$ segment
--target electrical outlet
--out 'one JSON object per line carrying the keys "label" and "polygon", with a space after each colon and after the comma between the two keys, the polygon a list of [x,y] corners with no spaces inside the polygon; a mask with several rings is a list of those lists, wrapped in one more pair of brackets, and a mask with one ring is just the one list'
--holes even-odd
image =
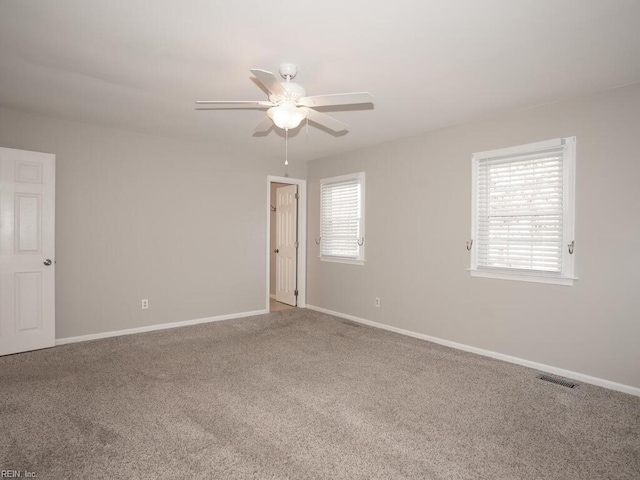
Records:
{"label": "electrical outlet", "polygon": [[375,307],[380,307],[380,299],[381,298],[377,297],[375,299]]}
{"label": "electrical outlet", "polygon": [[149,303],[148,299],[142,299],[141,304],[141,308],[144,309],[148,309],[149,307]]}

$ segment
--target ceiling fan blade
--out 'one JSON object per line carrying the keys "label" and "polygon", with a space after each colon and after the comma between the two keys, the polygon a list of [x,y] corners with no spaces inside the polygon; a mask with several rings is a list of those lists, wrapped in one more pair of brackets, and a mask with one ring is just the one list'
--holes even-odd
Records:
{"label": "ceiling fan blade", "polygon": [[348,126],[344,123],[330,116],[312,109],[310,108],[306,108],[307,116],[308,119],[324,127],[336,132],[346,131]]}
{"label": "ceiling fan blade", "polygon": [[352,93],[334,94],[311,96],[301,98],[297,103],[298,105],[308,107],[313,107],[330,106],[355,104],[372,103],[373,97],[369,92],[356,92]]}
{"label": "ceiling fan blade", "polygon": [[263,133],[269,131],[274,125],[272,121],[269,117],[264,117],[266,118],[256,126],[253,131],[255,133]]}
{"label": "ceiling fan blade", "polygon": [[249,69],[257,78],[267,89],[271,93],[277,95],[286,95],[286,92],[278,80],[273,73],[264,70],[258,69]]}
{"label": "ceiling fan blade", "polygon": [[196,104],[213,105],[223,105],[227,106],[236,105],[245,105],[268,106],[275,106],[274,102],[264,101],[196,101]]}

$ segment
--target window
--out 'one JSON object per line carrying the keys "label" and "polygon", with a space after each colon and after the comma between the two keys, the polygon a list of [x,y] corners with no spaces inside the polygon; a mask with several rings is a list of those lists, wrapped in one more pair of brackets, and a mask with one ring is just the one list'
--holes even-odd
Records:
{"label": "window", "polygon": [[364,187],[365,175],[362,173],[352,174],[321,180],[320,217],[320,256],[321,260],[360,264],[364,263]]}
{"label": "window", "polygon": [[474,154],[472,159],[473,171],[473,193],[471,261],[470,275],[476,276],[573,285],[574,188],[575,178],[575,137],[570,137]]}

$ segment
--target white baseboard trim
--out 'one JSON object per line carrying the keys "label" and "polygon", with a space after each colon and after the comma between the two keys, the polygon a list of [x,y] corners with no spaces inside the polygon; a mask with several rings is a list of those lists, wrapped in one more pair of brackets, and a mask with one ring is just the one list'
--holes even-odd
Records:
{"label": "white baseboard trim", "polygon": [[323,313],[343,318],[377,328],[428,341],[449,347],[508,362],[564,377],[582,382],[591,384],[640,397],[640,388],[618,383],[576,372],[571,371],[532,361],[455,342],[391,326],[350,315],[307,304],[306,308]]}
{"label": "white baseboard trim", "polygon": [[253,311],[196,319],[177,322],[159,324],[122,330],[105,332],[58,339],[54,340],[56,346],[99,339],[154,331],[213,322],[221,321],[265,314],[269,313],[267,309]]}
{"label": "white baseboard trim", "polygon": [[277,298],[276,297],[276,295],[274,294],[270,294],[270,298],[273,299]]}

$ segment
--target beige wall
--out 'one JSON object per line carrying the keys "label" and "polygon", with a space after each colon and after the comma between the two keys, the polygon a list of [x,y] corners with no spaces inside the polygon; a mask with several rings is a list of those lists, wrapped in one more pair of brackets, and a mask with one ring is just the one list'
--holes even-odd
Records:
{"label": "beige wall", "polygon": [[[222,145],[185,142],[35,116],[2,108],[0,112],[0,146],[56,153],[56,337],[60,338],[265,309],[266,260],[265,256],[267,175],[284,175],[282,161],[240,157]],[[292,177],[305,178],[306,164],[292,164],[289,172]],[[141,298],[149,298],[150,310],[140,310]]]}
{"label": "beige wall", "polygon": [[[640,83],[583,98],[504,115],[472,124],[449,128],[309,163],[308,300],[309,304],[420,333],[633,386],[640,387],[640,290],[639,283],[640,249]],[[576,271],[580,279],[571,287],[469,277],[469,255],[464,245],[471,235],[471,154],[476,152],[572,135],[577,136],[576,229]],[[319,178],[360,171],[366,171],[366,265],[360,266],[319,262],[313,239],[319,236]],[[375,297],[381,297],[381,308],[374,308]]]}

